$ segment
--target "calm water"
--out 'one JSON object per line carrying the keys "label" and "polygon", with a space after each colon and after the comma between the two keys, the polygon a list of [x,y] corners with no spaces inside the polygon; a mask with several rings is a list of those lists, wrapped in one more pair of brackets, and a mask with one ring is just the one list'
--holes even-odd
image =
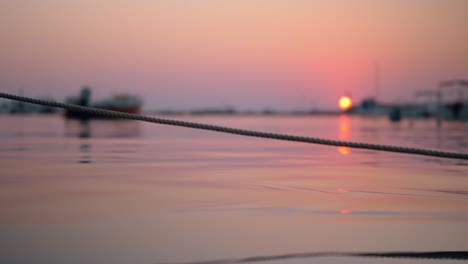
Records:
{"label": "calm water", "polygon": [[[303,252],[344,251],[431,251],[468,250],[468,162],[352,149],[320,146],[253,138],[129,121],[92,121],[88,125],[54,116],[0,116],[0,263],[150,263],[195,261]],[[422,120],[392,124],[385,119],[338,116],[309,117],[178,117],[183,119],[235,127],[326,138],[410,146],[464,152],[468,152],[468,123],[445,123],[442,129],[436,129],[434,120]],[[372,259],[353,259],[357,263],[412,263],[412,260]],[[349,263],[350,258],[307,259],[304,263]],[[451,261],[432,261],[429,263],[447,263]],[[285,263],[300,263],[292,260]]]}

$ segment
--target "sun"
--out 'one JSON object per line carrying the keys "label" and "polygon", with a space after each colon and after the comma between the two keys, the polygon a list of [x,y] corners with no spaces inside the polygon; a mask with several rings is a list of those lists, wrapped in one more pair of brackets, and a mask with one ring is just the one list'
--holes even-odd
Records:
{"label": "sun", "polygon": [[341,110],[345,111],[351,108],[352,106],[352,101],[349,97],[345,96],[344,96],[340,98],[339,102],[339,106]]}

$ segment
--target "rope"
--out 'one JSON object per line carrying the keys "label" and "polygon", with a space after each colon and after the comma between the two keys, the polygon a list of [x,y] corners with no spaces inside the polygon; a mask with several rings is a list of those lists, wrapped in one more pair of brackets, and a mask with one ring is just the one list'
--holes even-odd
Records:
{"label": "rope", "polygon": [[267,256],[259,256],[237,259],[212,260],[208,261],[193,262],[177,263],[180,264],[236,264],[256,262],[275,261],[280,260],[325,257],[362,257],[385,258],[399,258],[422,259],[445,260],[468,260],[468,251],[441,251],[439,252],[435,251],[433,252],[377,252],[371,253],[367,252],[355,253],[326,252],[312,253],[303,253]]}
{"label": "rope", "polygon": [[85,113],[91,115],[106,116],[104,117],[144,121],[153,123],[197,129],[214,131],[245,136],[265,138],[288,141],[308,143],[332,146],[340,146],[361,149],[366,149],[419,155],[446,158],[461,159],[468,160],[468,154],[464,153],[448,152],[434,150],[394,146],[354,142],[325,139],[310,137],[296,136],[292,135],[271,133],[240,129],[220,126],[198,123],[175,120],[159,118],[102,109],[44,100],[14,95],[0,92],[0,98],[5,98],[18,101],[52,107],[57,107],[73,111]]}

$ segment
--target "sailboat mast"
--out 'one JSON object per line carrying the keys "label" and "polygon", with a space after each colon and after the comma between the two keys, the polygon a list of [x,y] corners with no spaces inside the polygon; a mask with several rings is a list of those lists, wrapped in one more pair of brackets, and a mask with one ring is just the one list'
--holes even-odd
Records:
{"label": "sailboat mast", "polygon": [[375,100],[377,100],[380,87],[380,65],[379,61],[375,61],[374,66],[374,96]]}

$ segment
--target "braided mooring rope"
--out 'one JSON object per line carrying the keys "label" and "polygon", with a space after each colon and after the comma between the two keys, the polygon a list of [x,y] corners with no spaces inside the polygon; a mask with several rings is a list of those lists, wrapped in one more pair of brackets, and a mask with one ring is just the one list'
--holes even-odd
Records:
{"label": "braided mooring rope", "polygon": [[0,92],[0,97],[18,101],[52,107],[57,107],[73,111],[94,115],[107,117],[143,121],[153,123],[190,128],[197,129],[214,131],[245,136],[265,138],[281,140],[316,144],[332,146],[339,146],[362,149],[411,154],[436,157],[468,160],[468,153],[463,153],[449,152],[424,149],[375,144],[324,139],[320,138],[298,136],[264,132],[240,129],[206,124],[145,116],[96,108],[63,103],[45,100],[37,99]]}
{"label": "braided mooring rope", "polygon": [[258,256],[236,259],[232,259],[214,260],[193,262],[173,263],[171,264],[235,264],[259,262],[299,259],[327,257],[356,257],[365,258],[369,257],[374,258],[392,258],[415,259],[447,260],[468,260],[468,251],[431,251],[429,252],[356,252],[352,253],[340,252],[328,252],[306,253],[297,253],[280,255],[262,256]]}

